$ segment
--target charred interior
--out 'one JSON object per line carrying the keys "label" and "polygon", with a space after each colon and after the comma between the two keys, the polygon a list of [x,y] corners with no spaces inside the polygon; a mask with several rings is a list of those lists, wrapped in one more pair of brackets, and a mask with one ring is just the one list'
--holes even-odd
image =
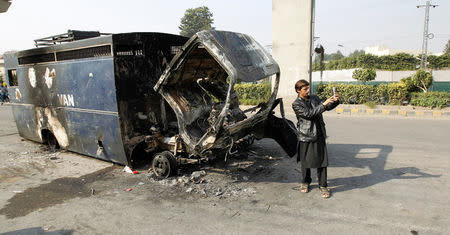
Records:
{"label": "charred interior", "polygon": [[[184,53],[178,55],[173,60],[158,82],[155,88],[168,102],[176,114],[181,138],[190,154],[202,157],[213,157],[219,152],[226,152],[241,139],[252,134],[253,129],[261,129],[265,122],[275,99],[279,76],[279,68],[271,57],[267,55],[263,48],[247,35],[221,31],[202,31],[190,39],[184,47]],[[239,100],[233,88],[236,81],[255,82],[269,77],[277,73],[275,85],[271,98],[253,110],[257,113],[249,118],[239,107]]]}
{"label": "charred interior", "polygon": [[[179,123],[190,133],[193,141],[198,142],[203,135],[214,126],[218,116],[226,103],[227,93],[229,86],[229,76],[226,72],[207,51],[203,46],[197,46],[187,57],[184,62],[174,75],[174,79],[167,84],[166,90],[177,104],[177,110],[183,117],[183,122]],[[243,120],[245,116],[239,108],[237,97],[232,90],[232,98],[229,109],[236,115],[230,116],[228,121],[232,121],[232,119],[236,119],[235,121]]]}
{"label": "charred interior", "polygon": [[135,162],[140,158],[146,156],[146,152],[151,153],[160,149],[162,145],[149,140],[158,140],[158,142],[164,143],[164,136],[169,137],[175,136],[178,132],[176,117],[173,111],[164,99],[152,89],[164,70],[177,51],[176,48],[180,48],[188,39],[184,37],[159,33],[136,33],[134,34],[117,34],[113,35],[114,64],[117,99],[119,115],[121,120],[120,125],[125,152],[129,162]]}

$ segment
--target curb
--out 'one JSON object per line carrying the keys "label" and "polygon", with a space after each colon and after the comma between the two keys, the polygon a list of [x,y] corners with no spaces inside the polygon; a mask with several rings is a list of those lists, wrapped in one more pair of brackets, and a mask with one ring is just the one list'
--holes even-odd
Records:
{"label": "curb", "polygon": [[352,108],[336,108],[335,111],[337,114],[356,115],[368,115],[391,116],[398,116],[409,117],[413,116],[418,117],[434,117],[438,118],[442,117],[446,118],[450,118],[450,111],[443,111],[421,110],[408,110],[386,109],[374,109],[366,108],[368,109]]}

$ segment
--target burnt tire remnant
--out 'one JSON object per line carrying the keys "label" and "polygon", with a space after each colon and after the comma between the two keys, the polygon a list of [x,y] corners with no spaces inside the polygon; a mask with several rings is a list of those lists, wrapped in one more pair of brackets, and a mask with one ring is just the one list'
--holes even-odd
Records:
{"label": "burnt tire remnant", "polygon": [[156,153],[153,158],[152,163],[152,167],[153,171],[158,178],[166,178],[176,173],[177,163],[177,162],[174,156],[171,152],[167,151],[162,151],[164,152]]}

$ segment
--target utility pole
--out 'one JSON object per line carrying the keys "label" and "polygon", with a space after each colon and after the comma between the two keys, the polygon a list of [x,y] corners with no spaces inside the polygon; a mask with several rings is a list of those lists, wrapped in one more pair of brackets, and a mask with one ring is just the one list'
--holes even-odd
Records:
{"label": "utility pole", "polygon": [[310,45],[309,66],[309,81],[311,89],[311,94],[313,94],[314,88],[313,90],[312,73],[312,60],[314,52],[314,38],[315,14],[315,0],[311,0],[311,17],[310,36]]}
{"label": "utility pole", "polygon": [[421,63],[420,67],[424,69],[428,68],[427,67],[427,63],[428,45],[428,39],[430,39],[434,38],[434,34],[430,33],[428,33],[429,23],[429,8],[432,7],[434,8],[439,5],[432,5],[429,0],[427,0],[426,3],[426,5],[421,5],[415,6],[418,8],[425,7],[425,18],[423,36],[422,52],[421,59]]}

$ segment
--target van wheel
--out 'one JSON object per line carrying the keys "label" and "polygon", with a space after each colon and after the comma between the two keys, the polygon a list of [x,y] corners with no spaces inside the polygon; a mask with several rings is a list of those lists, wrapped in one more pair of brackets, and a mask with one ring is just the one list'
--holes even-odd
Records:
{"label": "van wheel", "polygon": [[152,163],[152,167],[153,171],[158,178],[166,178],[170,176],[175,174],[176,170],[177,164],[176,160],[172,153],[168,151],[162,151],[164,152],[156,153],[154,156]]}

